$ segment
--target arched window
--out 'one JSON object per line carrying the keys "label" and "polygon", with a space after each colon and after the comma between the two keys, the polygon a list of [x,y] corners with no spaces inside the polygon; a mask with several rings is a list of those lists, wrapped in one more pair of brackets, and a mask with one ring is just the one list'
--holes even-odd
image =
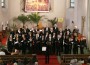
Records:
{"label": "arched window", "polygon": [[1,0],[1,7],[4,8],[5,8],[5,0]]}
{"label": "arched window", "polygon": [[75,4],[75,0],[70,0],[70,7],[73,8],[74,8]]}

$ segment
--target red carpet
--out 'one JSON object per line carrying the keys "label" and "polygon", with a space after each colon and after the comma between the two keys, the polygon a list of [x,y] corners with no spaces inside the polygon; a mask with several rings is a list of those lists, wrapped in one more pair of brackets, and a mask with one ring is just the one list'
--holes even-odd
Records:
{"label": "red carpet", "polygon": [[2,45],[4,45],[5,46],[7,41],[7,37],[4,37],[2,40]]}
{"label": "red carpet", "polygon": [[54,55],[50,56],[50,60],[49,64],[45,64],[45,56],[43,55],[37,55],[38,63],[40,65],[60,65],[58,61],[56,56]]}

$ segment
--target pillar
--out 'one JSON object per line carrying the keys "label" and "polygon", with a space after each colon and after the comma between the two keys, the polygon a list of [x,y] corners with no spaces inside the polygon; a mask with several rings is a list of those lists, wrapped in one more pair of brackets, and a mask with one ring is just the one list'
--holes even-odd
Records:
{"label": "pillar", "polygon": [[89,50],[90,50],[90,0],[88,0],[88,5],[87,3],[88,6],[87,7],[88,11],[87,9],[87,15],[88,27],[88,43],[87,41]]}

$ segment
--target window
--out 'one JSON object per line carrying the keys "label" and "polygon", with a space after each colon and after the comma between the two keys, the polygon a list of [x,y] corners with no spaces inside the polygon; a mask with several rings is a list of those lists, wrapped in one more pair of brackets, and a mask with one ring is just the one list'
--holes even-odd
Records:
{"label": "window", "polygon": [[1,7],[4,8],[5,8],[5,0],[1,0]]}
{"label": "window", "polygon": [[75,4],[75,0],[70,0],[70,7],[73,8],[74,8]]}

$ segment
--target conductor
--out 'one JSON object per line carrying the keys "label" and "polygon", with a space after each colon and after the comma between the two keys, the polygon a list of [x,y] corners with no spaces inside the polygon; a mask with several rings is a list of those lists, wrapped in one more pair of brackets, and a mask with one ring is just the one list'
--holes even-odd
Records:
{"label": "conductor", "polygon": [[45,55],[45,63],[48,64],[49,64],[49,60],[50,52],[50,44],[51,43],[47,42]]}

